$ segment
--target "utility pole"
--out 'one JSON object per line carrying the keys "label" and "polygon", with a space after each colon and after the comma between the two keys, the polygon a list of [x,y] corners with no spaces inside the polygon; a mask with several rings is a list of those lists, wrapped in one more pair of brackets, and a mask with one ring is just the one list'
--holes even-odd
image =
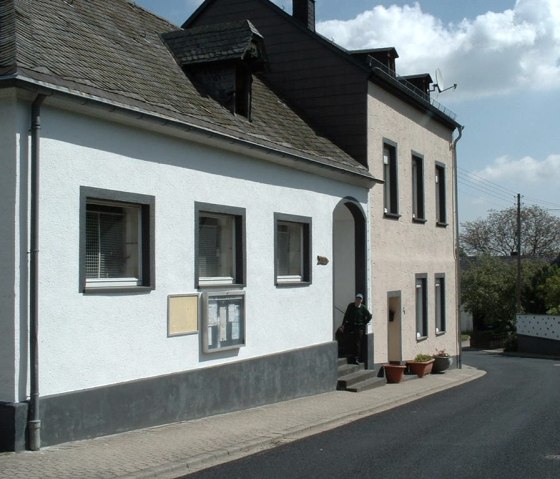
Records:
{"label": "utility pole", "polygon": [[516,293],[516,311],[518,314],[521,313],[521,195],[517,193],[517,270]]}

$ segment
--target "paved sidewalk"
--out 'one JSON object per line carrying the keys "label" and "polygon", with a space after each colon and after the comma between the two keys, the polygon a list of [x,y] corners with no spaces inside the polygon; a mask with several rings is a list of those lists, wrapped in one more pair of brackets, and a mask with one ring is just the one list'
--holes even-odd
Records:
{"label": "paved sidewalk", "polygon": [[363,417],[396,407],[434,393],[480,378],[485,372],[464,365],[462,369],[453,369],[439,375],[430,375],[421,379],[411,378],[399,384],[390,384],[359,393],[335,391],[232,413],[109,436],[43,448],[39,452],[0,453],[0,479],[29,479],[158,478],[171,479],[214,465],[232,460],[291,441],[337,427]]}

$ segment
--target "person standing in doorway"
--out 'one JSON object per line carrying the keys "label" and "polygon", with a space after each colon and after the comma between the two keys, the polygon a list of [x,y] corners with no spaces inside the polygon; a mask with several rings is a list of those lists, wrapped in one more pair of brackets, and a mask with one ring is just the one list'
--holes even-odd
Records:
{"label": "person standing in doorway", "polygon": [[344,316],[342,325],[345,338],[345,349],[348,362],[352,364],[358,364],[359,361],[363,361],[362,354],[362,343],[365,333],[367,325],[371,319],[372,315],[363,302],[363,295],[359,293],[355,295],[355,300],[347,306]]}

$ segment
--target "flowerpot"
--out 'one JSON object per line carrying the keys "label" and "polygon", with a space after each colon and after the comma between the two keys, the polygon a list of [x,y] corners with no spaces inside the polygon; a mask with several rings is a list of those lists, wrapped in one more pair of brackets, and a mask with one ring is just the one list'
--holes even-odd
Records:
{"label": "flowerpot", "polygon": [[385,376],[388,383],[398,383],[402,380],[406,366],[402,365],[392,364],[385,364],[384,367]]}
{"label": "flowerpot", "polygon": [[421,378],[430,373],[432,370],[434,359],[427,361],[408,361],[407,364],[409,370],[412,374],[416,374],[420,378]]}
{"label": "flowerpot", "polygon": [[434,357],[434,363],[432,369],[432,374],[437,373],[442,373],[446,370],[451,366],[453,362],[453,358],[449,356],[438,356]]}

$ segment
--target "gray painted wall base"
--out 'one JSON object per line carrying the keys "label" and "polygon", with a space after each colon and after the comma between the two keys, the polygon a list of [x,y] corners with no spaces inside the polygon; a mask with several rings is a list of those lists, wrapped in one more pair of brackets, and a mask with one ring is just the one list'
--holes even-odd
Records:
{"label": "gray painted wall base", "polygon": [[17,452],[25,450],[26,441],[26,427],[28,412],[28,403],[10,403],[0,402],[0,452],[14,451]]}
{"label": "gray painted wall base", "polygon": [[[181,373],[41,398],[41,447],[95,437],[240,410],[281,401],[335,390],[337,379],[337,345],[335,341],[311,347],[234,363]],[[24,433],[25,421],[17,421],[18,439]],[[2,427],[1,438],[3,444],[15,441],[5,436],[6,428]],[[0,414],[0,419],[5,418],[9,423],[9,416]]]}

